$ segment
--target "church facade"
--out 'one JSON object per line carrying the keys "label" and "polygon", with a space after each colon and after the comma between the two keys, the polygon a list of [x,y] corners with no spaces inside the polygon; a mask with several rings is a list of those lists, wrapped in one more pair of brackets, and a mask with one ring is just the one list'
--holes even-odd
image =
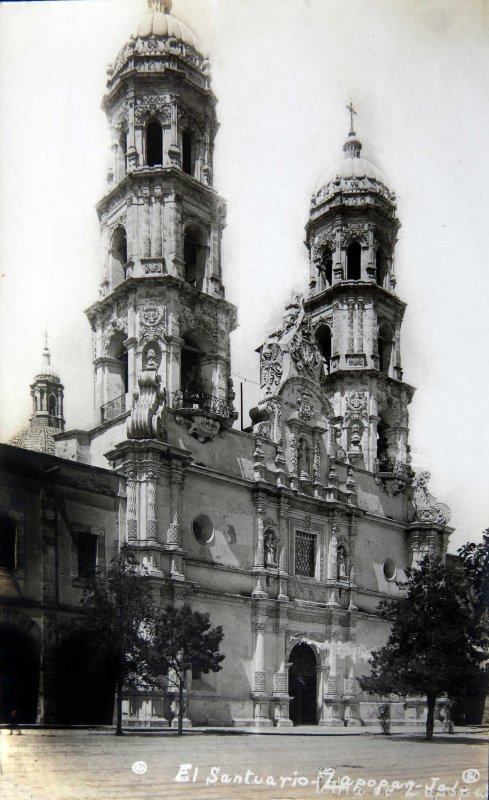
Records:
{"label": "church facade", "polygon": [[[394,256],[398,226],[395,198],[380,170],[364,157],[352,123],[341,158],[322,176],[312,198],[306,232],[310,269],[304,296],[293,295],[278,328],[260,347],[260,396],[249,431],[236,430],[229,339],[237,324],[237,309],[225,299],[221,245],[227,206],[213,187],[213,162],[217,120],[209,66],[192,31],[171,15],[168,1],[151,3],[147,16],[110,66],[104,105],[113,140],[107,193],[98,204],[104,258],[99,297],[86,312],[92,329],[96,414],[91,431],[64,431],[62,386],[47,357],[31,388],[34,406],[30,427],[13,445],[43,452],[28,454],[31,460],[51,458],[47,469],[74,470],[94,478],[88,490],[62,484],[52,509],[61,537],[71,537],[71,563],[82,564],[82,575],[65,569],[60,582],[72,588],[62,610],[59,594],[52,599],[51,632],[61,614],[76,614],[90,549],[91,568],[103,569],[109,554],[126,541],[152,577],[155,594],[163,604],[188,602],[224,628],[222,672],[189,676],[186,717],[192,725],[369,725],[378,719],[377,703],[359,690],[358,677],[367,672],[370,651],[385,642],[388,630],[375,613],[380,599],[399,596],[396,583],[426,551],[445,556],[449,533],[449,509],[428,493],[428,473],[414,474],[410,466],[408,408],[415,390],[404,380],[401,359],[402,323],[405,305],[395,292]],[[171,690],[163,697],[142,691],[126,699],[126,724],[162,725],[176,713]],[[406,698],[391,705],[393,723],[422,720],[424,700]],[[0,565],[0,606],[12,607],[8,578],[18,567],[11,561]],[[77,528],[85,504],[94,508],[92,529]],[[16,600],[16,612],[37,625],[21,594]],[[52,646],[51,684],[63,680]],[[57,717],[49,689],[43,689],[52,719]],[[4,458],[22,458],[12,447],[3,447]],[[99,535],[94,546],[83,534]],[[69,504],[61,498],[77,489]]]}

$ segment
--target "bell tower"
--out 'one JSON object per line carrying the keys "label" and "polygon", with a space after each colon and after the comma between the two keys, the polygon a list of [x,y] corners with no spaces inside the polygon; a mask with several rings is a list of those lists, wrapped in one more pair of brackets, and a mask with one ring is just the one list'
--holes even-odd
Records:
{"label": "bell tower", "polygon": [[323,175],[312,198],[310,216],[306,229],[306,241],[310,258],[310,275],[309,292],[304,308],[322,358],[322,385],[337,414],[335,434],[340,455],[366,469],[388,474],[408,472],[408,403],[412,400],[413,389],[403,382],[401,363],[401,326],[406,305],[395,294],[394,254],[397,234],[400,224],[396,216],[395,195],[389,189],[381,171],[361,155],[362,146],[353,128],[354,109],[350,103],[351,125],[348,137],[343,147],[343,158]]}
{"label": "bell tower", "polygon": [[225,202],[212,187],[214,142],[217,131],[216,99],[211,89],[209,64],[191,30],[171,14],[171,0],[149,0],[148,13],[108,69],[107,92],[103,101],[111,132],[111,150],[107,192],[97,206],[103,240],[103,266],[99,300],[86,311],[93,331],[96,425],[112,423],[131,409],[140,390],[139,381],[141,374],[151,372],[161,400],[174,407],[197,405],[224,409],[231,424],[234,416],[228,412],[230,361],[229,335],[236,325],[235,308],[225,300],[221,269],[221,238],[226,216]]}

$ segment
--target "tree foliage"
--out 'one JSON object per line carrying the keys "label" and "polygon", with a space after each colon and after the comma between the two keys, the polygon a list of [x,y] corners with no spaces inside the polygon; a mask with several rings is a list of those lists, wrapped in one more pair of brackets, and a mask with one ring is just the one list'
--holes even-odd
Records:
{"label": "tree foliage", "polygon": [[124,688],[134,686],[142,680],[149,682],[153,679],[148,665],[149,641],[148,637],[154,615],[154,609],[151,597],[150,579],[127,548],[123,548],[113,560],[105,575],[97,575],[90,584],[82,600],[86,615],[83,623],[90,630],[92,643],[100,658],[110,663],[113,673],[116,690],[117,706],[117,716],[116,735],[122,735],[122,693]]}
{"label": "tree foliage", "polygon": [[477,613],[481,616],[484,614],[489,615],[489,527],[483,531],[482,538],[482,542],[478,544],[471,542],[466,543],[457,551],[463,566],[465,574],[471,586],[475,596]]}
{"label": "tree foliage", "polygon": [[380,617],[391,624],[391,631],[385,646],[372,652],[371,674],[360,679],[362,689],[377,694],[426,695],[428,711],[426,727],[426,739],[433,739],[434,715],[436,700],[442,694],[464,694],[467,677],[479,671],[480,645],[486,638],[486,632],[475,613],[463,575],[448,570],[438,558],[427,556],[421,561],[418,569],[407,569],[407,582],[398,585],[408,593],[400,599],[381,602],[378,609]]}
{"label": "tree foliage", "polygon": [[225,656],[219,649],[224,634],[221,626],[211,628],[209,615],[192,610],[189,604],[177,608],[170,605],[155,618],[152,634],[153,655],[152,662],[152,672],[166,677],[167,682],[178,689],[178,734],[183,734],[184,694],[187,672],[192,669],[206,673],[210,671],[217,672],[222,668],[220,665]]}

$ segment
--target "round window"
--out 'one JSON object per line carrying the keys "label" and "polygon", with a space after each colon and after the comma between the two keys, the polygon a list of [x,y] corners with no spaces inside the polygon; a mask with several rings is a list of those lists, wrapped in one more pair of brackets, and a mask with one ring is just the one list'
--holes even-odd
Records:
{"label": "round window", "polygon": [[389,581],[395,580],[397,570],[395,562],[389,558],[384,561],[383,567],[383,571],[385,578]]}
{"label": "round window", "polygon": [[205,515],[199,515],[194,520],[192,524],[192,531],[197,541],[201,544],[208,544],[212,539],[214,535],[214,531],[212,521]]}

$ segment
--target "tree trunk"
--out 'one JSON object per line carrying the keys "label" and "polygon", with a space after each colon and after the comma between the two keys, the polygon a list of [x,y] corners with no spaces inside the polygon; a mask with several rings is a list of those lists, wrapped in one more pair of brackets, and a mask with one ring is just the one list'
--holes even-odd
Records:
{"label": "tree trunk", "polygon": [[183,731],[184,702],[184,683],[180,680],[179,687],[179,697],[178,720],[178,735],[182,735]]}
{"label": "tree trunk", "polygon": [[436,695],[428,693],[427,698],[427,708],[426,731],[426,741],[433,741],[434,720],[434,716],[436,700]]}
{"label": "tree trunk", "polygon": [[119,736],[123,736],[122,723],[122,683],[119,679],[116,684],[116,728],[115,735]]}

